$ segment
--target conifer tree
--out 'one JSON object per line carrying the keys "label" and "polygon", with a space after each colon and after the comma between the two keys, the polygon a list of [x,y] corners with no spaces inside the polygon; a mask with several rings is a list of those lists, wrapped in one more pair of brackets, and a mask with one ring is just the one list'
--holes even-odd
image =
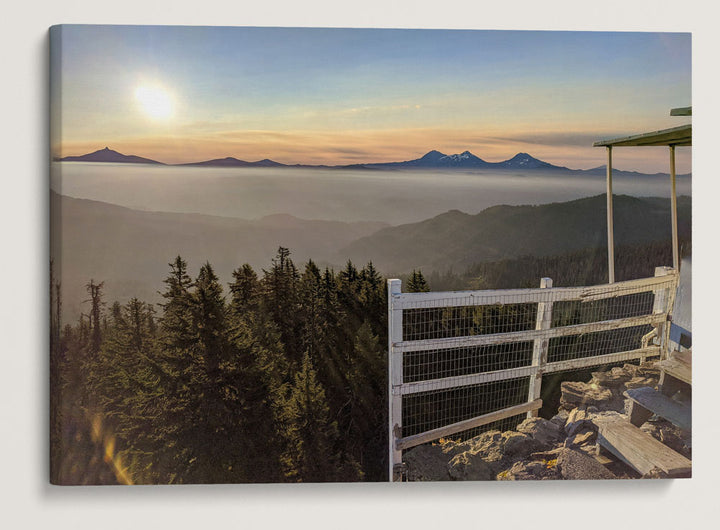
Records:
{"label": "conifer tree", "polygon": [[380,337],[372,331],[369,321],[365,320],[357,331],[352,361],[349,370],[349,391],[351,402],[351,428],[347,435],[358,442],[357,459],[362,463],[368,480],[386,480],[386,473],[382,463],[386,457],[386,446],[387,402],[386,350],[381,344]]}
{"label": "conifer tree", "polygon": [[427,292],[430,290],[428,285],[425,279],[420,270],[413,270],[407,284],[407,292]]}
{"label": "conifer tree", "polygon": [[154,483],[160,479],[153,464],[153,455],[163,448],[158,444],[155,433],[161,389],[158,385],[160,368],[155,360],[156,355],[154,338],[151,333],[152,307],[134,297],[124,307],[114,303],[111,310],[111,324],[100,351],[90,362],[88,385],[93,396],[97,414],[104,418],[104,422],[113,433],[117,440],[116,451],[123,458],[133,463],[129,470],[136,483]]}
{"label": "conifer tree", "polygon": [[102,290],[104,282],[97,284],[91,279],[86,288],[90,297],[91,308],[90,313],[90,327],[91,333],[89,349],[89,354],[94,355],[99,351],[102,339],[101,327],[102,301]]}
{"label": "conifer tree", "polygon": [[291,363],[298,365],[301,361],[302,355],[300,322],[298,312],[299,308],[298,289],[299,275],[287,248],[279,247],[277,255],[272,261],[272,266],[269,271],[264,271],[264,276],[262,282],[264,310],[269,314],[279,330],[286,354]]}
{"label": "conifer tree", "polygon": [[232,296],[230,306],[231,310],[236,313],[242,313],[256,308],[260,289],[260,285],[257,275],[253,269],[249,264],[245,263],[232,273],[234,280],[230,285],[230,291]]}
{"label": "conifer tree", "polygon": [[338,449],[339,435],[336,421],[331,420],[328,406],[325,400],[325,392],[318,380],[309,355],[305,353],[300,369],[295,377],[292,389],[284,408],[283,415],[284,432],[287,442],[287,448],[283,458],[287,476],[290,480],[304,482],[316,482],[342,480],[357,480],[361,474],[359,467],[354,461],[343,457]]}

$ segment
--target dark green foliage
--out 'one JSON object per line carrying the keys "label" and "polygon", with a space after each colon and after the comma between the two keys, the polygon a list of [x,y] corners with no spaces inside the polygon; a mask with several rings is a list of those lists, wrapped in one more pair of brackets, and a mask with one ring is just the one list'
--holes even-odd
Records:
{"label": "dark green foliage", "polygon": [[94,355],[99,351],[102,338],[101,333],[101,318],[102,296],[102,290],[104,282],[97,284],[91,279],[86,288],[90,297],[91,308],[90,317],[90,325],[91,333],[89,354]]}
{"label": "dark green foliage", "polygon": [[270,315],[280,333],[282,342],[285,346],[290,361],[296,366],[300,364],[302,354],[299,309],[299,275],[287,248],[279,247],[276,258],[272,260],[272,267],[265,272],[261,283],[263,310]]}
{"label": "dark green foliage", "polygon": [[413,270],[407,282],[406,289],[407,292],[415,293],[416,292],[428,292],[430,289],[425,279],[420,271]]}
{"label": "dark green foliage", "polygon": [[260,292],[260,284],[258,280],[257,275],[250,265],[246,263],[241,267],[232,272],[234,280],[230,285],[230,291],[232,295],[231,306],[232,311],[239,314],[255,309],[257,305]]}
{"label": "dark green foliage", "polygon": [[308,482],[331,481],[350,481],[357,480],[362,476],[359,467],[353,460],[342,457],[340,450],[340,439],[337,422],[332,420],[326,400],[325,391],[318,379],[309,356],[306,352],[299,370],[296,375],[281,417],[282,433],[287,442],[282,461],[286,475],[290,480]]}
{"label": "dark green foliage", "polygon": [[[387,299],[385,282],[371,262],[359,269],[349,260],[339,273],[309,261],[298,272],[287,249],[281,247],[270,268],[259,277],[247,263],[234,271],[227,298],[211,264],[205,263],[194,280],[188,275],[186,262],[178,256],[171,264],[159,310],[135,298],[123,305],[114,302],[103,315],[102,283],[89,282],[88,312],[60,331],[60,288],[53,289],[51,314],[52,480],[58,483],[174,483],[387,480]],[[604,283],[607,267],[604,248],[550,257],[527,257],[474,265],[462,274],[432,272],[428,282],[418,269],[403,279],[405,291],[538,286],[540,277],[551,276],[556,286]],[[404,312],[405,338],[445,337],[533,329],[536,310],[535,304],[508,304],[496,307],[423,309],[424,313]],[[424,352],[406,357],[405,380],[424,379],[428,369],[441,378],[456,375],[457,366],[472,371],[520,366],[532,355],[532,343],[483,347],[473,351]],[[621,280],[653,275],[655,265],[672,261],[668,244],[617,248],[616,276]],[[578,306],[555,304],[554,317],[568,323],[583,322],[597,313],[614,314],[609,301]],[[590,344],[552,343],[559,354],[573,356]],[[438,411],[422,408],[420,421],[430,424]],[[640,328],[624,339],[637,341]],[[623,306],[639,307],[645,300]]]}
{"label": "dark green foliage", "polygon": [[[430,276],[429,285],[432,290],[501,289],[539,287],[541,277],[552,277],[554,286],[575,286],[600,284],[608,282],[607,269],[607,249],[603,246],[552,256],[523,256],[516,258],[474,264],[461,274],[456,274],[449,270],[442,273],[433,272]],[[620,281],[654,276],[655,267],[662,265],[672,265],[672,246],[668,241],[638,245],[620,245],[615,248],[615,280]],[[680,239],[681,256],[689,255],[691,250],[689,240]],[[406,283],[409,277],[400,276]]]}
{"label": "dark green foliage", "polygon": [[[607,241],[606,197],[604,194],[561,203],[516,206],[500,205],[488,208],[475,215],[471,215],[454,210],[420,222],[386,228],[354,242],[343,250],[345,256],[357,261],[371,258],[381,270],[402,273],[418,267],[426,271],[454,269],[463,270],[478,263],[525,256],[554,256],[593,247],[602,247]],[[614,239],[616,245],[643,245],[648,243],[671,241],[670,199],[632,197],[624,195],[615,195],[613,207],[614,221]],[[680,239],[689,239],[691,235],[691,197],[681,196],[678,200],[678,229]]]}

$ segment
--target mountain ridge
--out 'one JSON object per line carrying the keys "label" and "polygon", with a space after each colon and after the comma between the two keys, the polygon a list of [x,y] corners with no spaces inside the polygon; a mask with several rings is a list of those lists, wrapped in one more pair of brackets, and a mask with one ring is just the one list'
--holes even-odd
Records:
{"label": "mountain ridge", "polygon": [[[379,270],[399,274],[411,269],[442,270],[454,267],[456,271],[479,262],[518,257],[525,255],[548,256],[581,249],[606,246],[606,198],[604,194],[571,201],[519,206],[499,205],[488,208],[474,215],[452,210],[423,221],[384,228],[374,233],[358,239],[335,254],[359,263],[371,259]],[[616,245],[629,245],[658,241],[670,241],[670,200],[616,195],[614,199],[614,237]],[[691,198],[682,195],[678,200],[678,226],[681,239],[689,239],[691,230]]]}
{"label": "mountain ridge", "polygon": [[[458,154],[447,155],[437,150],[431,150],[419,158],[400,162],[358,163],[343,165],[284,164],[267,158],[253,162],[242,160],[231,156],[201,161],[176,164],[170,164],[134,155],[125,155],[107,148],[83,155],[62,157],[58,161],[77,162],[140,163],[184,167],[277,167],[321,169],[394,170],[400,169],[429,170],[470,170],[531,171],[551,171],[565,173],[572,175],[600,175],[606,172],[604,165],[588,169],[574,169],[549,163],[534,157],[528,153],[520,152],[508,159],[500,162],[489,162],[466,150]],[[644,173],[613,168],[613,172],[619,176],[666,176],[668,173]],[[688,173],[676,176],[685,177],[692,175]]]}
{"label": "mountain ridge", "polygon": [[61,161],[84,162],[119,163],[133,163],[144,164],[167,165],[165,163],[150,159],[134,155],[126,155],[113,150],[106,146],[105,148],[87,154],[76,156],[69,156],[58,159]]}

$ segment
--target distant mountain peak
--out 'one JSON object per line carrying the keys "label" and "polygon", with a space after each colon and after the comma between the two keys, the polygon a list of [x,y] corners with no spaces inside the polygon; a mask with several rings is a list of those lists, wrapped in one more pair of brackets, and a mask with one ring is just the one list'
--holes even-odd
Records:
{"label": "distant mountain peak", "polygon": [[560,169],[559,167],[538,159],[527,153],[523,152],[520,152],[511,158],[499,164],[507,168],[527,169],[550,168],[555,168]]}
{"label": "distant mountain peak", "polygon": [[91,153],[77,156],[69,156],[59,159],[62,161],[87,162],[130,163],[155,164],[165,165],[163,164],[164,163],[134,155],[125,155],[109,148],[107,145],[103,148]]}
{"label": "distant mountain peak", "polygon": [[428,161],[433,160],[437,160],[446,156],[448,156],[439,151],[435,150],[431,150],[418,160]]}
{"label": "distant mountain peak", "polygon": [[459,154],[455,154],[443,157],[455,161],[464,160],[481,160],[481,159],[467,150]]}

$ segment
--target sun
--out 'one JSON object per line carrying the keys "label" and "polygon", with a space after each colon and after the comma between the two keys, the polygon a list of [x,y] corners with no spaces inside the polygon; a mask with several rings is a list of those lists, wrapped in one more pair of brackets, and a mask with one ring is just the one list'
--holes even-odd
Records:
{"label": "sun", "polygon": [[148,117],[158,120],[165,120],[170,118],[173,113],[173,101],[168,91],[161,87],[156,85],[143,85],[136,88],[135,93],[135,98],[139,103],[143,111]]}

